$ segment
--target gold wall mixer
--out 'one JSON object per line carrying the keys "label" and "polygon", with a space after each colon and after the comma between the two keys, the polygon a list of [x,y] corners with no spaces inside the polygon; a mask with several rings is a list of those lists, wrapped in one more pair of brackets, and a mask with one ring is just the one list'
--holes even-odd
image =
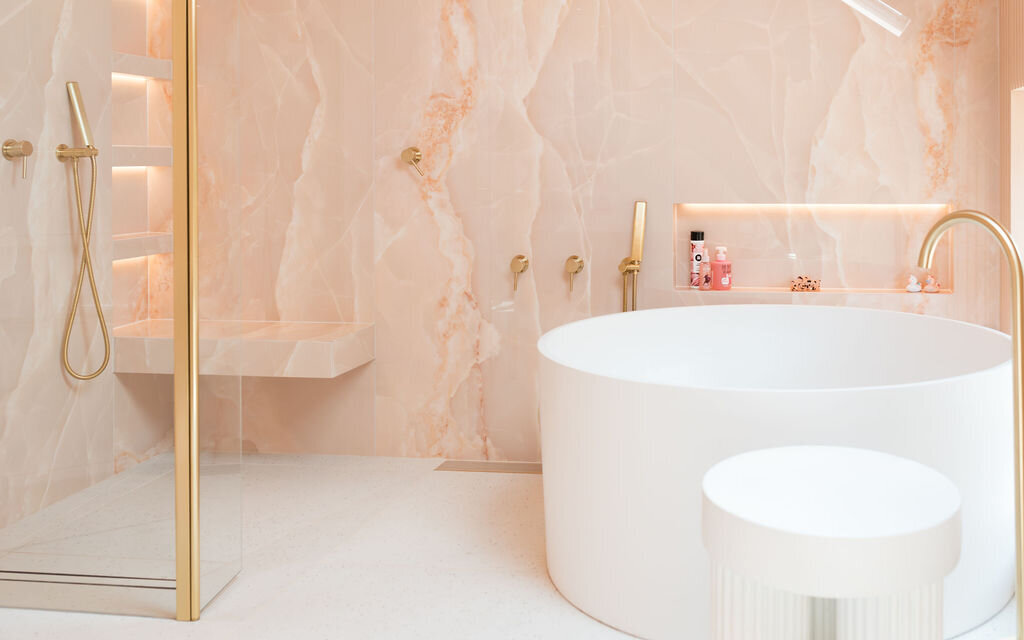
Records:
{"label": "gold wall mixer", "polygon": [[513,292],[517,291],[519,275],[529,269],[529,261],[525,255],[519,254],[514,256],[510,264],[510,269],[513,274]]}
{"label": "gold wall mixer", "polygon": [[402,151],[401,156],[402,161],[412,166],[418,172],[421,177],[426,176],[420,166],[423,156],[422,151],[417,147],[413,146],[407,148]]}
{"label": "gold wall mixer", "polygon": [[569,293],[573,293],[574,277],[582,271],[585,265],[584,260],[577,255],[573,255],[566,259],[564,268],[569,280]]}
{"label": "gold wall mixer", "polygon": [[1024,494],[1021,489],[1024,485],[1024,399],[1024,308],[1024,270],[1018,248],[1009,232],[998,222],[987,214],[973,210],[960,210],[944,216],[929,231],[923,243],[919,258],[919,266],[924,269],[931,268],[936,247],[940,239],[949,228],[961,223],[972,223],[985,229],[998,241],[1009,264],[1012,290],[1012,347],[1014,459],[1016,560],[1017,638],[1024,638],[1024,607],[1021,599],[1024,594]]}
{"label": "gold wall mixer", "polygon": [[28,157],[31,156],[34,150],[33,146],[29,141],[21,141],[9,139],[4,141],[2,148],[2,153],[3,157],[12,162],[17,159],[21,158],[22,180],[27,178]]}
{"label": "gold wall mixer", "polygon": [[[97,157],[99,152],[93,143],[92,132],[87,118],[77,82],[67,82],[67,88],[72,114],[84,147],[73,148],[62,144],[57,147],[56,156],[61,161],[71,160],[75,194],[75,199],[82,244],[82,259],[64,336],[62,356],[64,368],[72,377],[82,381],[94,379],[102,373],[109,363],[111,352],[111,343],[95,278],[90,245],[95,209],[97,178]],[[69,344],[75,321],[83,284],[87,276],[104,343],[104,358],[98,368],[89,373],[78,373],[69,362]],[[89,158],[91,165],[91,183],[87,211],[83,204],[81,181],[78,164],[81,158]]]}

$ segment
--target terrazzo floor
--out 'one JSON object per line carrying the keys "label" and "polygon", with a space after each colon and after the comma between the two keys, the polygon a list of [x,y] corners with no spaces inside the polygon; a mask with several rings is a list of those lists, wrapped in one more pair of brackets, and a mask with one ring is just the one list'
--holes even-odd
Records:
{"label": "terrazzo floor", "polygon": [[[0,639],[53,638],[88,639],[336,639],[527,638],[576,639],[629,638],[585,616],[562,598],[548,580],[545,567],[541,476],[528,474],[435,472],[438,460],[316,456],[260,456],[246,456],[243,477],[244,568],[241,574],[204,610],[201,622],[190,624],[153,618],[0,608]],[[962,640],[991,640],[1012,636],[1013,606]]]}

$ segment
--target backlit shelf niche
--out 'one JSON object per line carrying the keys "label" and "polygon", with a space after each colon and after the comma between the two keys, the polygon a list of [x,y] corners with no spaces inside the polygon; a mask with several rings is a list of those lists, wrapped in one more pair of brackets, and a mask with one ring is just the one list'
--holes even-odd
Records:
{"label": "backlit shelf niche", "polygon": [[[944,204],[774,204],[684,203],[674,205],[674,286],[676,290],[706,296],[761,294],[783,297],[835,294],[906,294],[907,275],[917,272],[916,265],[921,243],[930,227],[951,209]],[[690,231],[703,231],[709,260],[714,260],[715,246],[726,246],[733,270],[734,286],[730,291],[698,291],[690,288]],[[938,246],[933,273],[944,288],[942,293],[952,293],[952,244],[947,238]],[[790,282],[800,274],[822,281],[822,292],[795,293],[790,290]]]}
{"label": "backlit shelf niche", "polygon": [[173,156],[171,147],[134,145],[114,145],[112,149],[112,166],[117,167],[172,167]]}
{"label": "backlit shelf niche", "polygon": [[169,232],[141,232],[113,235],[113,260],[121,260],[170,253],[173,249],[173,234]]}
{"label": "backlit shelf niche", "polygon": [[172,61],[147,56],[124,53],[114,52],[112,58],[112,70],[114,74],[161,80],[172,80]]}

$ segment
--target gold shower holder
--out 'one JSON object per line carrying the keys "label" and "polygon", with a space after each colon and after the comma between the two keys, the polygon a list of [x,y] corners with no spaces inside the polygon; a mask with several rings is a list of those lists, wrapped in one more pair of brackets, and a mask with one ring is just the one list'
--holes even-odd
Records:
{"label": "gold shower holder", "polygon": [[93,158],[98,157],[99,151],[94,147],[70,147],[64,144],[59,144],[56,149],[56,157],[62,161],[86,158]]}

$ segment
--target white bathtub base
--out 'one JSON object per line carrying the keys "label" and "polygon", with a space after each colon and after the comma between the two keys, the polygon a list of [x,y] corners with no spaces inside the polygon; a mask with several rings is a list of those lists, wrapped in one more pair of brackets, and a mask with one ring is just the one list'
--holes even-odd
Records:
{"label": "white bathtub base", "polygon": [[716,563],[712,563],[711,640],[942,640],[943,599],[941,582],[909,592],[885,597],[849,599],[827,599],[804,596],[771,588],[755,580],[748,579]]}

